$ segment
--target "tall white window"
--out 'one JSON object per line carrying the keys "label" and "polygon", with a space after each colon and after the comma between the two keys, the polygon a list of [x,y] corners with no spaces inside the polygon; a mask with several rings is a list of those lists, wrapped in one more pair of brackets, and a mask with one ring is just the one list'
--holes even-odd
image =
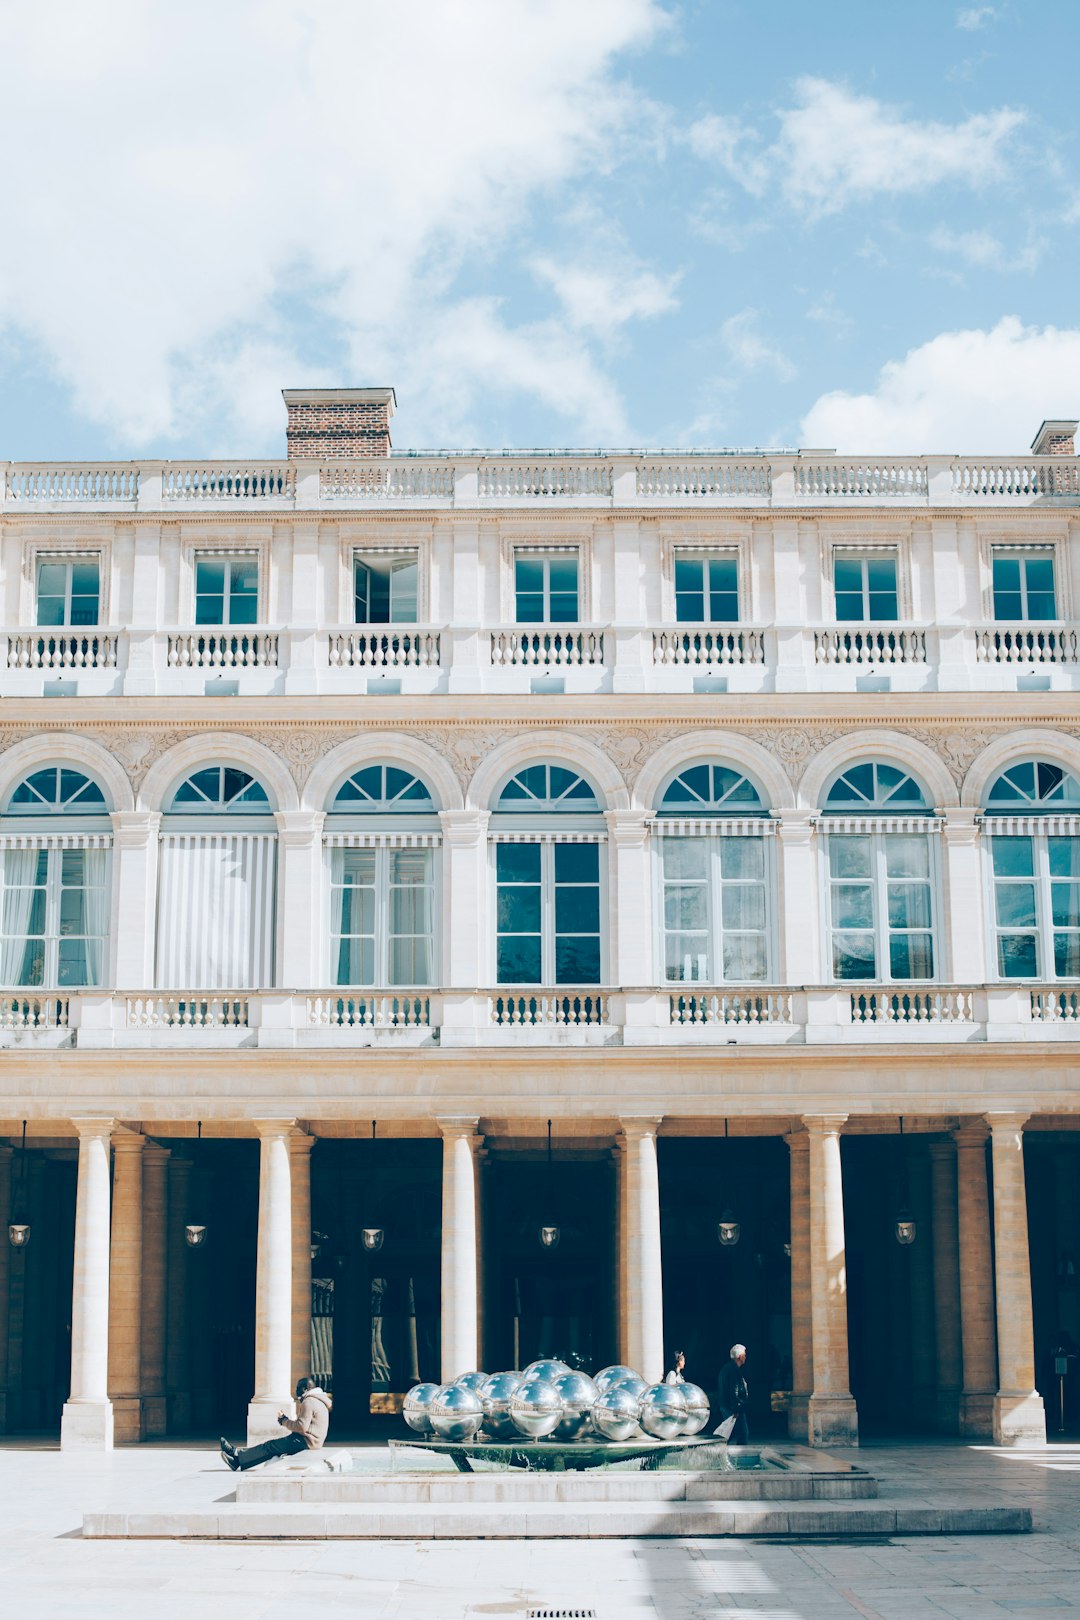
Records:
{"label": "tall white window", "polygon": [[32,773],[15,788],[0,824],[0,986],[28,988],[71,988],[104,984],[108,940],[110,835],[104,797],[98,785],[79,772],[62,767],[52,767]]}
{"label": "tall white window", "polygon": [[352,774],[337,790],[330,807],[331,976],[336,986],[427,986],[436,982],[436,901],[437,825],[434,800],[426,784],[407,770],[383,764],[365,767]]}
{"label": "tall white window", "polygon": [[892,551],[880,550],[858,553],[841,549],[834,552],[834,596],[837,622],[896,622],[898,616],[897,557]]}
{"label": "tall white window", "polygon": [[178,786],[166,810],[162,826],[157,937],[157,985],[162,988],[220,991],[273,987],[275,912],[276,833],[266,789],[239,766],[213,765],[197,771]]}
{"label": "tall white window", "polygon": [[600,808],[591,785],[566,767],[545,764],[527,767],[510,779],[498,799],[492,821],[496,896],[496,976],[498,984],[524,984],[537,986],[592,985],[602,983],[602,868],[599,835],[590,832]]}
{"label": "tall white window", "polygon": [[515,609],[517,624],[550,623],[574,623],[579,617],[578,557],[576,552],[555,552],[548,555],[528,548],[515,554]]}
{"label": "tall white window", "polygon": [[354,558],[354,615],[356,624],[416,623],[418,615],[418,555],[413,551],[394,556],[375,552],[359,554]]}
{"label": "tall white window", "polygon": [[661,797],[658,809],[664,978],[669,982],[746,983],[766,981],[769,973],[770,877],[764,806],[757,788],[740,772],[722,765],[701,764],[690,767],[673,778]]}
{"label": "tall white window", "polygon": [[99,621],[100,586],[99,564],[96,558],[55,558],[39,560],[37,567],[37,622],[39,626],[61,627],[96,626]]}
{"label": "tall white window", "polygon": [[865,763],[848,768],[834,783],[825,800],[826,903],[832,972],[834,979],[890,982],[932,979],[935,972],[935,848],[928,823],[929,809],[921,785],[900,769],[889,764]]}
{"label": "tall white window", "polygon": [[1000,621],[1047,621],[1057,618],[1057,609],[1053,551],[1021,550],[1012,552],[995,548],[992,561],[993,577],[994,617]]}
{"label": "tall white window", "polygon": [[1003,979],[1073,979],[1080,975],[1080,781],[1060,767],[1045,761],[1026,761],[1010,767],[998,777],[988,792],[986,830],[989,835],[993,923],[997,974]]}
{"label": "tall white window", "polygon": [[253,555],[229,556],[209,554],[195,558],[196,624],[213,626],[248,625],[256,623],[258,616],[258,558]]}
{"label": "tall white window", "polygon": [[703,623],[737,623],[739,618],[738,565],[736,556],[721,554],[688,555],[678,552],[674,564],[676,612],[676,622]]}

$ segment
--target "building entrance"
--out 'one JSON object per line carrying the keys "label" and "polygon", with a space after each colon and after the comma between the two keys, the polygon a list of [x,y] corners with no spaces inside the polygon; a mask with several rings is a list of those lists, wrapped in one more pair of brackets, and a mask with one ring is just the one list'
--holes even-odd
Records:
{"label": "building entrance", "polygon": [[[483,1353],[487,1371],[522,1368],[535,1359],[552,1356],[591,1372],[616,1360],[615,1285],[615,1193],[613,1168],[608,1155],[555,1156],[549,1169],[545,1161],[495,1149],[483,1171]],[[540,1241],[540,1227],[558,1227],[558,1244],[547,1248]]]}
{"label": "building entrance", "polygon": [[1025,1174],[1028,1202],[1036,1386],[1044,1400],[1048,1438],[1080,1434],[1080,1143],[1075,1132],[1031,1132],[1025,1136]]}
{"label": "building entrance", "polygon": [[0,1309],[6,1308],[7,1365],[5,1432],[58,1432],[70,1381],[73,1253],[76,1188],[76,1154],[68,1145],[55,1149],[28,1148],[24,1159],[17,1148],[11,1166],[13,1216],[30,1222],[30,1241],[24,1249],[9,1248],[6,1227],[0,1237],[7,1251],[8,1285],[6,1302],[0,1289]]}

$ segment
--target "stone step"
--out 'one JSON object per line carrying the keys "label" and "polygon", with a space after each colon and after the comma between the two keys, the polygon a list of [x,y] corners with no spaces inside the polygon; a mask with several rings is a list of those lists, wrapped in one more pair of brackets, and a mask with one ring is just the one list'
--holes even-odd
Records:
{"label": "stone step", "polygon": [[259,1471],[236,1481],[236,1501],[240,1504],[322,1503],[327,1505],[400,1503],[555,1503],[774,1500],[792,1501],[869,1499],[877,1496],[877,1481],[867,1473],[802,1474],[778,1469],[701,1474],[670,1471],[619,1474],[595,1471],[539,1474],[520,1471],[497,1474],[376,1475],[363,1473],[295,1477]]}
{"label": "stone step", "polygon": [[782,1501],[765,1506],[752,1501],[660,1501],[649,1505],[620,1502],[564,1503],[501,1503],[494,1507],[451,1502],[427,1505],[385,1502],[374,1508],[332,1508],[313,1502],[243,1506],[224,1502],[213,1510],[181,1512],[103,1512],[84,1515],[82,1533],[86,1539],[324,1540],[329,1539],[542,1539],[751,1536],[831,1537],[857,1535],[1016,1533],[1031,1530],[1030,1509],[992,1504],[914,1505],[892,1501],[832,1503]]}

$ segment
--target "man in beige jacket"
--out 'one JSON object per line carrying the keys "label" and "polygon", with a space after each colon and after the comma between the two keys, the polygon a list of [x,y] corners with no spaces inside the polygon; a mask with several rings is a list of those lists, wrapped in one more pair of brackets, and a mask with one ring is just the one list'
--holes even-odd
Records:
{"label": "man in beige jacket", "polygon": [[296,1385],[297,1416],[294,1420],[282,1413],[278,1415],[279,1424],[289,1432],[259,1445],[243,1448],[234,1447],[224,1436],[220,1441],[221,1456],[231,1470],[246,1470],[277,1457],[295,1454],[307,1449],[316,1450],[323,1446],[328,1432],[331,1397],[318,1386],[314,1378],[304,1376]]}

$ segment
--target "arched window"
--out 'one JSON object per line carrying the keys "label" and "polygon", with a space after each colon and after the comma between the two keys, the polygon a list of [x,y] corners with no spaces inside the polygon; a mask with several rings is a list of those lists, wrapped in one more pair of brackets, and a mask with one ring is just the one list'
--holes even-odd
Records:
{"label": "arched window", "polygon": [[[329,842],[331,938],[330,943],[332,982],[339,986],[420,987],[436,982],[436,893],[437,839],[436,804],[428,786],[408,770],[390,763],[365,766],[348,777],[334,795],[330,808],[340,827],[347,817],[366,818],[369,834],[363,820],[352,824],[362,830],[354,836],[332,833]],[[375,817],[394,818],[383,823]]]}
{"label": "arched window", "polygon": [[210,991],[272,988],[275,926],[276,834],[267,789],[248,771],[235,765],[215,764],[200,768],[182,781],[168,803],[162,826],[158,909],[156,978],[159,988]]}
{"label": "arched window", "polygon": [[[5,987],[66,988],[97,986],[104,983],[108,938],[110,825],[104,793],[97,783],[77,769],[60,765],[38,769],[22,779],[11,793],[0,826],[0,985]],[[62,818],[72,830],[58,836],[56,822]]]}
{"label": "arched window", "polygon": [[924,788],[899,766],[867,760],[843,769],[826,793],[823,808],[826,813],[827,910],[833,976],[838,980],[899,982],[933,979],[935,971],[935,928],[936,850],[929,819],[931,811]]}
{"label": "arched window", "polygon": [[601,834],[597,822],[601,806],[594,787],[573,770],[553,763],[526,766],[509,779],[496,800],[492,823],[496,888],[496,973],[497,983],[548,986],[600,984],[602,971],[601,888],[602,883]]}
{"label": "arched window", "polygon": [[[661,942],[664,978],[669,982],[750,983],[766,980],[769,973],[769,894],[771,878],[765,806],[758,788],[738,770],[722,764],[703,763],[687,767],[672,778],[659,799],[657,825],[662,891]],[[745,818],[736,831],[735,816]],[[746,823],[759,821],[760,831]]]}
{"label": "arched window", "polygon": [[985,803],[990,846],[997,973],[1004,979],[1069,979],[1080,977],[1080,830],[1072,820],[1080,813],[1080,781],[1063,767],[1044,760],[1029,760],[1006,767],[990,786]]}

